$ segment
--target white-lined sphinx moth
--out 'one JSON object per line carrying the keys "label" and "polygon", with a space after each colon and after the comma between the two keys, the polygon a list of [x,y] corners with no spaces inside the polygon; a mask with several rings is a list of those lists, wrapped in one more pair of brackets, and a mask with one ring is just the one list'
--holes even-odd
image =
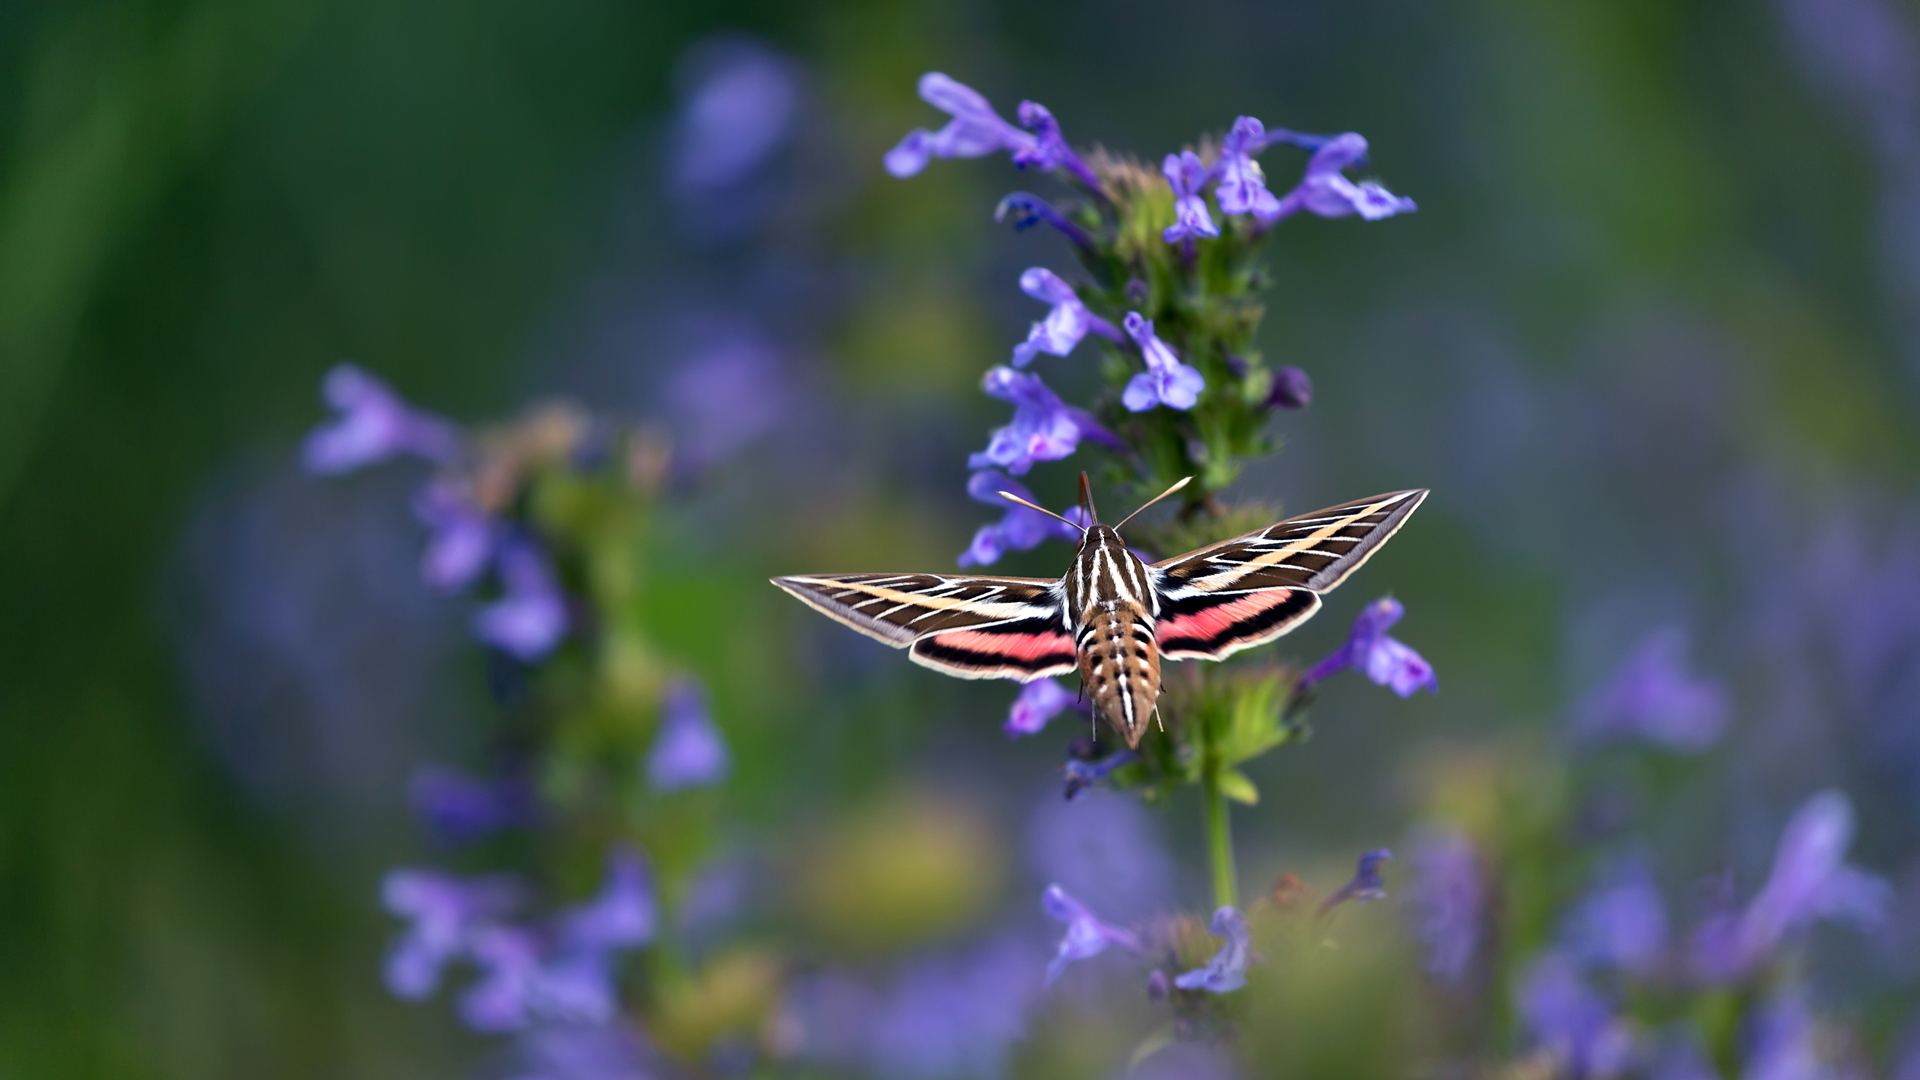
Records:
{"label": "white-lined sphinx moth", "polygon": [[[1131,747],[1137,746],[1157,705],[1161,658],[1218,660],[1280,637],[1317,612],[1323,594],[1338,586],[1400,528],[1429,492],[1424,489],[1395,492],[1330,507],[1149,565],[1132,554],[1115,528],[1097,524],[1084,473],[1081,502],[1089,521],[1072,565],[1059,580],[980,575],[871,573],[779,577],[771,582],[824,614],[893,647],[908,648],[912,661],[961,678],[1006,678],[1025,682],[1078,669],[1084,689]],[[1184,479],[1153,502],[1185,485]]]}

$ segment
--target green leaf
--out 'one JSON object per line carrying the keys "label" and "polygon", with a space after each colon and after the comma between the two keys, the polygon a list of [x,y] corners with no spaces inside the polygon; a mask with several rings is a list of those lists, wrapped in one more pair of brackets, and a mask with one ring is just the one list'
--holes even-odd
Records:
{"label": "green leaf", "polygon": [[1245,774],[1236,769],[1223,769],[1216,779],[1222,794],[1228,798],[1246,805],[1257,805],[1259,797],[1257,788]]}

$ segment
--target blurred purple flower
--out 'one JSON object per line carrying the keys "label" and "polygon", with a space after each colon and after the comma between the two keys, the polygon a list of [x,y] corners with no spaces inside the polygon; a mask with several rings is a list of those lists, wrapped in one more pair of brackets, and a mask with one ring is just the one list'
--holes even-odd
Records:
{"label": "blurred purple flower", "polygon": [[1707,1059],[1701,1049],[1697,1038],[1690,1028],[1682,1028],[1661,1041],[1660,1047],[1652,1056],[1647,1068],[1648,1080],[1720,1080],[1720,1074]]}
{"label": "blurred purple flower", "polygon": [[1049,171],[1064,168],[1084,185],[1095,191],[1100,191],[1100,179],[1064,139],[1057,121],[1044,106],[1030,100],[1020,103],[1016,114],[1021,125],[1033,134],[1035,141],[1031,147],[1013,151],[1013,160],[1018,167]]}
{"label": "blurred purple flower", "polygon": [[648,783],[658,792],[671,792],[690,787],[709,786],[723,781],[730,771],[730,753],[723,736],[709,715],[704,688],[692,677],[681,677],[668,688],[663,706],[661,722],[646,764]]}
{"label": "blurred purple flower", "polygon": [[1010,220],[1016,233],[1044,222],[1057,230],[1085,252],[1091,254],[1095,251],[1093,240],[1083,228],[1066,217],[1048,201],[1028,192],[1016,191],[1004,196],[994,210],[994,221],[999,222]]}
{"label": "blurred purple flower", "polygon": [[1423,688],[1437,693],[1437,678],[1431,665],[1410,647],[1385,633],[1404,616],[1404,606],[1393,597],[1384,597],[1367,606],[1356,618],[1347,641],[1300,678],[1297,692],[1304,693],[1334,674],[1347,669],[1359,670],[1373,683],[1388,687],[1404,699]]}
{"label": "blurred purple flower", "polygon": [[1379,864],[1392,858],[1390,849],[1382,848],[1365,852],[1359,857],[1355,873],[1351,880],[1323,901],[1319,910],[1324,913],[1341,904],[1350,901],[1362,903],[1385,899],[1387,893],[1379,872]]}
{"label": "blurred purple flower", "polygon": [[1067,924],[1067,930],[1060,943],[1056,955],[1046,968],[1046,986],[1056,982],[1069,963],[1099,955],[1112,943],[1136,953],[1142,948],[1138,937],[1129,930],[1104,923],[1057,884],[1050,884],[1043,893],[1042,908],[1048,915]]}
{"label": "blurred purple flower", "polygon": [[1204,990],[1217,994],[1233,992],[1246,985],[1245,973],[1252,958],[1251,938],[1244,917],[1233,906],[1222,906],[1214,913],[1209,930],[1213,935],[1224,939],[1225,943],[1206,965],[1181,974],[1174,979],[1174,986],[1188,990]]}
{"label": "blurred purple flower", "polygon": [[502,877],[463,879],[434,870],[401,868],[390,871],[382,881],[383,904],[390,913],[412,921],[409,927],[387,953],[384,979],[390,991],[402,999],[419,1000],[430,996],[438,986],[442,968],[468,949],[475,934],[491,921],[510,912],[519,903],[520,889],[513,880]]}
{"label": "blurred purple flower", "polygon": [[1696,752],[1708,748],[1720,737],[1730,713],[1729,693],[1717,680],[1688,676],[1685,663],[1689,641],[1685,630],[1677,625],[1657,629],[1641,641],[1613,677],[1585,700],[1576,711],[1573,728],[1576,737],[1590,740],[1639,739],[1679,752]]}
{"label": "blurred purple flower", "polygon": [[1118,342],[1122,340],[1119,331],[1104,319],[1092,314],[1078,297],[1072,286],[1046,268],[1034,267],[1025,271],[1020,278],[1020,288],[1030,297],[1051,304],[1052,309],[1044,320],[1034,323],[1027,340],[1014,348],[1012,359],[1014,366],[1024,368],[1041,352],[1064,357],[1091,331]]}
{"label": "blurred purple flower", "polygon": [[634,948],[648,943],[654,936],[657,916],[646,865],[639,854],[629,849],[617,848],[608,853],[605,879],[599,893],[590,900],[566,910],[560,914],[561,941],[568,950],[582,953]]}
{"label": "blurred purple flower", "polygon": [[782,374],[783,363],[779,352],[753,331],[732,326],[715,333],[691,354],[664,388],[681,471],[703,470],[741,451],[778,425],[787,408],[788,389]]}
{"label": "blurred purple flower", "polygon": [[1280,213],[1279,199],[1267,189],[1261,167],[1252,158],[1268,144],[1262,122],[1250,116],[1240,116],[1223,140],[1221,155],[1213,170],[1218,182],[1214,191],[1222,212],[1230,214],[1252,213],[1262,221],[1274,220]]}
{"label": "blurred purple flower", "polygon": [[472,629],[479,639],[529,664],[540,659],[555,647],[568,630],[567,604],[544,554],[532,541],[517,536],[502,545],[497,562],[503,590],[502,596],[476,613]]}
{"label": "blurred purple flower", "polygon": [[421,578],[432,588],[451,591],[468,587],[484,572],[495,550],[499,528],[495,519],[474,503],[464,485],[445,477],[437,477],[427,483],[415,498],[414,509],[417,517],[429,528],[430,537],[421,562]]}
{"label": "blurred purple flower", "polygon": [[1140,348],[1148,370],[1132,377],[1123,393],[1123,403],[1129,411],[1140,412],[1162,405],[1179,410],[1192,409],[1205,385],[1204,378],[1197,370],[1182,363],[1172,349],[1154,334],[1152,321],[1130,311],[1123,320],[1124,329]]}
{"label": "blurred purple flower", "polygon": [[734,188],[747,179],[791,137],[799,108],[798,78],[791,62],[756,44],[737,40],[710,45],[708,52],[724,49],[686,91],[675,122],[671,174],[673,189],[684,195]]}
{"label": "blurred purple flower", "polygon": [[1664,904],[1643,858],[1628,858],[1607,870],[1599,887],[1589,895],[1568,915],[1564,932],[1570,949],[1582,962],[1624,970],[1645,977],[1658,971],[1668,943],[1668,923]]}
{"label": "blurred purple flower", "polygon": [[1219,229],[1211,220],[1202,191],[1209,175],[1206,167],[1192,151],[1184,151],[1177,155],[1169,153],[1163,161],[1163,173],[1175,196],[1176,223],[1163,230],[1163,239],[1169,243],[1189,242],[1198,237],[1219,237]]}
{"label": "blurred purple flower", "polygon": [[1427,969],[1438,981],[1457,987],[1468,974],[1479,947],[1487,893],[1479,857],[1466,837],[1450,832],[1432,832],[1417,839],[1409,862],[1413,875],[1402,893],[1413,928],[1427,950]]}
{"label": "blurred purple flower", "polygon": [[[1073,804],[1048,797],[1037,806],[1028,824],[1027,851],[1029,869],[1038,880],[1051,881],[1072,896],[1092,905],[1124,925],[1168,910],[1173,898],[1172,883],[1178,879],[1175,865],[1164,844],[1164,825],[1159,814],[1145,809],[1137,798],[1109,791],[1092,791]],[[1132,760],[1131,753],[1108,755]]]}
{"label": "blurred purple flower", "polygon": [[1270,407],[1292,410],[1304,408],[1311,403],[1312,395],[1312,383],[1308,374],[1298,367],[1284,365],[1274,373],[1266,404]]}
{"label": "blurred purple flower", "polygon": [[1043,730],[1050,719],[1076,702],[1076,695],[1055,679],[1043,678],[1026,683],[1021,689],[1003,725],[1003,730],[1010,736],[1034,735]]}
{"label": "blurred purple flower", "polygon": [[529,822],[533,815],[532,795],[525,782],[517,779],[488,780],[449,766],[429,765],[416,770],[407,785],[410,805],[436,838],[447,844],[459,845],[476,841],[502,829]]}
{"label": "blurred purple flower", "polygon": [[1289,216],[1303,209],[1318,216],[1330,218],[1357,214],[1370,221],[1417,210],[1414,200],[1393,195],[1378,184],[1370,181],[1356,184],[1343,175],[1342,170],[1364,159],[1367,153],[1367,141],[1360,135],[1350,132],[1332,138],[1314,152],[1298,186],[1281,198],[1274,213],[1261,219],[1268,222]]}
{"label": "blurred purple flower", "polygon": [[646,1053],[636,1037],[618,1025],[557,1024],[536,1026],[521,1033],[514,1044],[511,1080],[651,1080],[659,1074],[646,1065]]}
{"label": "blurred purple flower", "polygon": [[918,90],[920,98],[953,117],[938,133],[916,128],[884,156],[885,169],[896,178],[906,178],[921,172],[932,158],[968,158],[985,156],[1000,150],[1038,152],[1038,139],[1000,118],[984,97],[974,90],[938,72],[928,72],[920,79]]}
{"label": "blurred purple flower", "polygon": [[1114,445],[1117,441],[1085,411],[1066,405],[1037,375],[1003,366],[990,369],[982,382],[986,394],[1010,402],[1016,407],[1012,423],[993,432],[986,450],[969,456],[968,467],[975,470],[1002,467],[1015,476],[1026,474],[1035,462],[1061,459],[1072,454],[1083,436]]}
{"label": "blurred purple flower", "polygon": [[1745,1064],[1741,1080],[1842,1080],[1843,1075],[1823,1061],[1820,1051],[1817,1022],[1801,993],[1788,990],[1754,1011],[1745,1034]]}
{"label": "blurred purple flower", "polygon": [[1694,966],[1705,979],[1722,980],[1737,979],[1770,956],[1783,939],[1795,931],[1822,920],[1840,920],[1868,927],[1884,921],[1892,892],[1886,880],[1843,862],[1854,830],[1853,810],[1845,794],[1833,789],[1815,794],[1795,813],[1782,834],[1768,879],[1744,910],[1713,916],[1697,930],[1690,947]]}
{"label": "blurred purple flower", "polygon": [[1063,766],[1065,781],[1063,793],[1065,801],[1074,801],[1089,791],[1114,770],[1138,759],[1138,754],[1131,750],[1118,750],[1096,759],[1089,760],[1070,756]]}
{"label": "blurred purple flower", "polygon": [[464,1023],[472,1029],[487,1032],[518,1031],[540,1020],[599,1024],[612,1020],[618,1009],[617,996],[604,954],[596,952],[572,952],[550,957],[541,937],[523,928],[491,925],[475,934],[469,953],[481,976],[462,994],[457,1007]]}
{"label": "blurred purple flower", "polygon": [[[988,470],[971,474],[967,486],[970,497],[987,505],[1005,508],[1001,522],[982,526],[977,532],[970,546],[959,558],[959,565],[966,567],[992,564],[1008,550],[1030,550],[1049,538],[1077,542],[1081,532],[1064,522],[1002,497],[999,493],[1005,491],[1039,505],[1031,491],[1021,484],[996,471]],[[1066,510],[1063,516],[1076,521],[1082,520],[1083,512],[1077,507]]]}
{"label": "blurred purple flower", "polygon": [[345,473],[402,453],[410,453],[445,465],[459,453],[459,440],[454,428],[446,421],[411,408],[384,381],[349,363],[334,367],[324,378],[322,394],[339,415],[311,432],[303,444],[303,461],[308,471],[320,475]]}
{"label": "blurred purple flower", "polygon": [[1575,962],[1565,955],[1549,952],[1534,962],[1522,982],[1518,1006],[1521,1021],[1535,1042],[1561,1066],[1554,1074],[1585,1078],[1606,1078],[1621,1075],[1634,1055],[1634,1039],[1631,1029],[1618,1019],[1607,1001],[1585,983]]}
{"label": "blurred purple flower", "polygon": [[952,1078],[995,1080],[1004,1074],[1008,1052],[1026,1033],[1029,1016],[1041,988],[1037,961],[1029,944],[1001,938],[959,957],[930,957],[911,964],[862,1023],[865,1064],[872,1075],[903,1080],[948,1080]]}

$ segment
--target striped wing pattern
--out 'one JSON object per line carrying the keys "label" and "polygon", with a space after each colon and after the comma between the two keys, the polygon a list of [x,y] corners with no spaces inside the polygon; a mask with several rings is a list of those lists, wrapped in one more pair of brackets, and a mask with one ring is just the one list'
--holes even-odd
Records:
{"label": "striped wing pattern", "polygon": [[1175,659],[1219,659],[1278,638],[1313,615],[1321,606],[1320,595],[1338,586],[1396,532],[1428,494],[1425,489],[1395,492],[1326,508],[1163,561],[1154,566],[1161,608],[1156,632],[1162,655]]}
{"label": "striped wing pattern", "polygon": [[1073,670],[1076,660],[1074,642],[1065,618],[1061,582],[1042,579],[961,575],[867,573],[861,574],[792,576],[773,579],[773,583],[809,606],[866,635],[896,648],[905,647],[915,662],[961,678],[1013,678],[1024,682]]}

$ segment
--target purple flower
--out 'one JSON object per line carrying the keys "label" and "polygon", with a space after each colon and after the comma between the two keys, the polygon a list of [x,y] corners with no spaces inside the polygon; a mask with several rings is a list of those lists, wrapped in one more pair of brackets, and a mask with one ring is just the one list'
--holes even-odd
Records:
{"label": "purple flower", "polygon": [[1114,770],[1138,759],[1138,754],[1131,750],[1119,750],[1097,759],[1089,760],[1070,756],[1063,766],[1065,781],[1063,793],[1065,799],[1070,802],[1077,799],[1091,789]]}
{"label": "purple flower", "polygon": [[1206,965],[1181,974],[1173,980],[1176,987],[1187,990],[1204,990],[1218,994],[1230,993],[1246,985],[1245,973],[1252,956],[1251,938],[1243,916],[1233,906],[1222,906],[1215,912],[1210,927],[1211,934],[1225,939],[1225,943]]}
{"label": "purple flower", "polygon": [[640,947],[653,939],[656,922],[656,910],[645,864],[639,854],[629,849],[616,848],[607,855],[606,875],[600,891],[591,900],[566,910],[560,916],[561,940],[569,950],[577,952],[597,952]]}
{"label": "purple flower", "polygon": [[1427,834],[1417,841],[1410,862],[1412,878],[1403,892],[1414,931],[1427,949],[1427,970],[1443,983],[1456,987],[1467,975],[1478,948],[1486,899],[1486,887],[1478,856],[1469,841],[1456,833],[1440,832]]}
{"label": "purple flower", "polygon": [[1022,102],[1017,111],[1020,124],[1034,135],[1035,141],[1031,147],[1013,151],[1013,161],[1021,168],[1033,167],[1045,172],[1064,168],[1083,184],[1094,191],[1100,190],[1100,179],[1064,139],[1057,121],[1044,106],[1029,100]]}
{"label": "purple flower", "polygon": [[1796,812],[1783,831],[1767,881],[1743,912],[1717,915],[1698,928],[1691,946],[1695,968],[1708,980],[1736,979],[1767,958],[1787,935],[1820,920],[1841,920],[1868,927],[1883,920],[1892,896],[1889,885],[1882,878],[1844,863],[1854,826],[1852,806],[1844,794],[1831,789],[1814,795]]}
{"label": "purple flower", "polygon": [[1181,410],[1192,409],[1206,383],[1198,371],[1181,363],[1174,351],[1155,335],[1152,321],[1130,311],[1123,320],[1124,328],[1140,348],[1148,370],[1132,377],[1123,393],[1123,403],[1129,411],[1140,412],[1162,405]]}
{"label": "purple flower", "polygon": [[383,903],[390,913],[412,920],[412,924],[388,952],[385,963],[385,980],[390,992],[403,999],[420,1000],[430,996],[437,987],[443,967],[467,950],[475,934],[491,921],[506,914],[519,902],[519,887],[508,878],[463,879],[431,869],[402,869],[391,870],[382,881]]}
{"label": "purple flower", "polygon": [[1370,604],[1356,617],[1347,642],[1313,667],[1300,680],[1298,692],[1305,692],[1339,671],[1350,669],[1361,671],[1372,682],[1389,688],[1404,699],[1423,688],[1437,693],[1437,679],[1432,667],[1415,650],[1385,633],[1404,616],[1403,604],[1391,597],[1384,597]]}
{"label": "purple flower", "polygon": [[1551,951],[1536,961],[1525,976],[1519,992],[1518,1012],[1532,1039],[1562,1067],[1554,1074],[1588,1078],[1602,1078],[1620,1075],[1632,1058],[1635,1044],[1631,1030],[1616,1017],[1610,1005],[1583,980],[1573,959]]}
{"label": "purple flower", "polygon": [[1279,200],[1277,210],[1263,221],[1277,220],[1302,210],[1327,218],[1347,216],[1356,213],[1370,221],[1417,210],[1414,200],[1393,195],[1378,184],[1369,181],[1356,184],[1343,175],[1342,170],[1366,157],[1368,143],[1361,135],[1349,132],[1330,139],[1312,155],[1300,184]]}
{"label": "purple flower", "polygon": [[1573,953],[1586,963],[1616,968],[1644,976],[1656,973],[1668,943],[1668,921],[1662,899],[1652,880],[1644,859],[1630,858],[1610,869],[1597,889],[1589,895],[1568,915],[1564,934]]}
{"label": "purple flower", "polygon": [[470,948],[471,957],[481,976],[461,997],[458,1006],[463,1021],[474,1030],[493,1032],[521,1030],[538,1020],[601,1024],[611,1020],[619,1008],[616,993],[604,954],[576,951],[550,957],[541,938],[529,930],[508,926],[490,926],[477,933]]}
{"label": "purple flower", "polygon": [[1066,405],[1037,375],[1002,366],[991,369],[984,378],[983,389],[991,396],[1014,403],[1015,413],[1012,423],[993,432],[986,450],[969,456],[969,469],[1005,468],[1012,475],[1025,475],[1036,461],[1059,460],[1073,453],[1082,437],[1092,437],[1107,443],[1114,439],[1085,411]]}
{"label": "purple flower", "polygon": [[476,613],[473,626],[477,638],[525,662],[534,662],[547,654],[566,633],[568,626],[566,603],[545,556],[536,545],[522,537],[505,542],[499,554],[498,568],[503,588],[502,596]]}
{"label": "purple flower", "polygon": [[1042,223],[1050,225],[1089,255],[1096,254],[1094,242],[1087,232],[1079,225],[1067,218],[1049,202],[1032,193],[1016,191],[1004,196],[994,210],[994,220],[999,223],[1010,219],[1014,230],[1018,232]]}
{"label": "purple flower", "polygon": [[667,792],[719,783],[729,774],[730,756],[727,744],[708,712],[703,688],[693,678],[680,678],[667,690],[660,726],[647,761],[647,776],[650,784],[656,791]]}
{"label": "purple flower", "polygon": [[532,816],[531,795],[524,782],[516,780],[487,780],[448,766],[430,765],[415,771],[408,785],[408,798],[416,814],[426,823],[433,834],[445,843],[459,845],[480,839],[504,828],[527,822]]}
{"label": "purple flower", "polygon": [[1253,157],[1266,147],[1267,140],[1263,124],[1256,118],[1241,115],[1235,122],[1223,142],[1221,156],[1213,171],[1219,180],[1214,191],[1222,212],[1232,214],[1251,213],[1264,222],[1279,217],[1280,200],[1266,188],[1263,171]]}
{"label": "purple flower", "polygon": [[902,972],[883,1001],[868,1010],[858,1040],[865,1043],[863,1075],[914,1080],[946,1080],[953,1077],[990,1078],[1004,1076],[1009,1050],[1026,1034],[1029,1016],[1041,989],[1037,959],[1027,944],[1003,937],[960,956],[935,956],[915,962]]}
{"label": "purple flower", "polygon": [[684,196],[735,189],[745,181],[791,137],[799,111],[800,93],[792,63],[758,45],[737,40],[707,44],[705,70],[688,90],[676,115],[670,175],[674,190]]}
{"label": "purple flower", "polygon": [[1274,373],[1270,390],[1266,400],[1267,406],[1290,410],[1302,409],[1311,403],[1312,396],[1312,383],[1310,377],[1301,368],[1285,365]]}
{"label": "purple flower", "polygon": [[[998,493],[1005,491],[1032,502],[1037,502],[1028,488],[996,471],[986,470],[970,475],[967,487],[970,496],[980,502],[1005,508],[1001,522],[982,526],[977,532],[970,546],[959,558],[959,565],[964,567],[988,565],[996,561],[1008,550],[1030,550],[1049,538],[1076,542],[1080,535],[1079,531],[1064,522],[1004,498]],[[1084,514],[1077,506],[1066,511],[1064,516],[1080,522]]]}
{"label": "purple flower", "polygon": [[1053,985],[1071,962],[1090,958],[1103,952],[1111,944],[1117,944],[1137,954],[1141,947],[1138,937],[1129,930],[1104,923],[1057,884],[1051,884],[1043,892],[1042,907],[1048,915],[1067,924],[1067,930],[1059,945],[1057,953],[1046,969],[1046,985]]}
{"label": "purple flower", "polygon": [[[1048,797],[1037,806],[1028,824],[1027,851],[1029,868],[1037,879],[1055,883],[1071,895],[1095,906],[1123,925],[1166,911],[1173,899],[1173,883],[1179,876],[1164,843],[1164,823],[1158,813],[1145,809],[1139,800],[1116,792],[1094,791],[1073,804]],[[1108,755],[1132,760],[1131,753]]]}
{"label": "purple flower", "polygon": [[495,519],[473,502],[465,485],[443,477],[436,477],[424,487],[414,501],[415,515],[429,528],[430,538],[421,562],[421,576],[428,585],[441,590],[458,590],[472,584],[485,570],[496,546],[499,528]]}
{"label": "purple flower", "polygon": [[741,326],[712,328],[663,389],[675,438],[676,465],[680,470],[698,472],[746,448],[779,424],[788,407],[788,390],[780,352],[754,332]]}
{"label": "purple flower", "polygon": [[559,1024],[534,1027],[522,1033],[514,1043],[512,1080],[649,1080],[659,1074],[647,1066],[645,1051],[633,1034],[616,1025]]}
{"label": "purple flower", "polygon": [[1064,357],[1091,331],[1115,341],[1122,340],[1118,330],[1105,320],[1091,313],[1080,300],[1072,286],[1047,269],[1035,267],[1023,272],[1019,287],[1030,297],[1054,305],[1047,318],[1033,324],[1028,339],[1013,350],[1012,364],[1024,368],[1041,352]]}
{"label": "purple flower", "polygon": [[398,397],[385,382],[355,366],[345,363],[330,370],[323,383],[323,397],[340,415],[312,431],[303,444],[303,460],[308,472],[325,475],[348,472],[402,453],[410,453],[442,464],[452,461],[459,453],[459,440],[452,426],[442,419],[414,410]]}
{"label": "purple flower", "polygon": [[1350,900],[1362,903],[1385,899],[1387,894],[1379,872],[1379,864],[1392,858],[1389,849],[1381,848],[1363,853],[1359,858],[1353,878],[1325,900],[1319,908],[1322,913]]}
{"label": "purple flower", "polygon": [[1574,733],[1579,737],[1596,741],[1611,739],[1640,739],[1679,752],[1698,752],[1711,746],[1722,733],[1731,709],[1726,689],[1716,680],[1688,676],[1685,665],[1688,640],[1685,630],[1675,625],[1658,629],[1644,638],[1614,676],[1582,703],[1574,719]]}
{"label": "purple flower", "polygon": [[1818,1024],[1801,994],[1789,991],[1756,1010],[1745,1038],[1746,1059],[1741,1080],[1832,1080],[1844,1074],[1828,1067],[1820,1052]]}
{"label": "purple flower", "polygon": [[1176,223],[1164,229],[1163,238],[1168,243],[1190,241],[1196,237],[1218,237],[1219,231],[1211,219],[1201,190],[1208,178],[1208,170],[1192,151],[1184,151],[1178,155],[1170,154],[1163,161],[1163,172],[1175,196]]}
{"label": "purple flower", "polygon": [[923,74],[917,91],[923,100],[949,114],[953,119],[936,133],[916,128],[884,156],[885,169],[894,177],[905,178],[921,172],[931,158],[968,158],[985,156],[1000,150],[1038,152],[1038,139],[1003,120],[981,94],[937,71]]}
{"label": "purple flower", "polygon": [[1051,718],[1075,703],[1076,695],[1053,678],[1043,678],[1024,684],[1003,725],[1003,730],[1011,737],[1038,734]]}

